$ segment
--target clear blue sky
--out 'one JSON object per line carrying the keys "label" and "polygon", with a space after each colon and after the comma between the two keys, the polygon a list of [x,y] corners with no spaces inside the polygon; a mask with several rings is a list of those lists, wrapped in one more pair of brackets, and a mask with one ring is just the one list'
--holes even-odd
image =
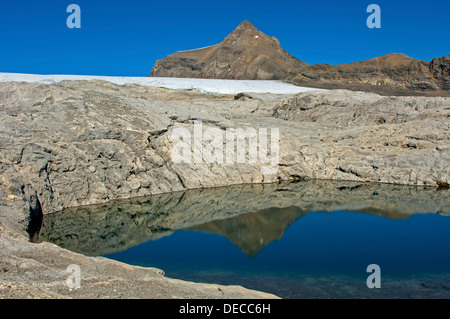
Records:
{"label": "clear blue sky", "polygon": [[[434,57],[450,55],[450,0],[444,0],[289,0],[268,1],[262,0],[233,0],[218,2],[211,0],[160,0],[156,1],[132,0],[123,1],[111,0],[49,0],[41,1],[31,0],[5,1],[0,4],[0,72],[133,76],[145,76],[149,74],[155,61],[179,50],[187,50],[219,43],[243,20],[248,20],[264,33],[278,38],[283,48],[301,60],[311,64],[327,62],[337,64],[364,60],[392,52],[402,52],[414,58],[430,61]],[[381,6],[381,29],[369,29],[366,25],[366,8],[371,2]],[[81,6],[81,29],[69,29],[65,23],[69,15],[66,11],[67,6],[73,3]]]}

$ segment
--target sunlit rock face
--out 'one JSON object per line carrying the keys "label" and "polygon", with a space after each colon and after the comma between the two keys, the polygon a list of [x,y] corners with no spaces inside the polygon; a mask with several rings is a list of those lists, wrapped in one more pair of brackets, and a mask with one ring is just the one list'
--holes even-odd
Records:
{"label": "sunlit rock face", "polygon": [[263,33],[248,21],[244,21],[220,43],[206,48],[194,50],[176,52],[156,62],[150,76],[161,77],[174,77],[228,79],[253,80],[281,80],[298,73],[307,63],[300,61],[284,50],[277,39]]}

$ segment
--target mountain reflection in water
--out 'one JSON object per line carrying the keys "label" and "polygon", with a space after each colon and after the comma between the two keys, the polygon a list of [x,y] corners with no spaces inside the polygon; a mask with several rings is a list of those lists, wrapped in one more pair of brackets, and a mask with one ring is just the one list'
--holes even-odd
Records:
{"label": "mountain reflection in water", "polygon": [[437,213],[443,215],[450,215],[450,203],[448,190],[439,191],[431,188],[410,187],[406,186],[313,180],[287,184],[240,185],[231,187],[188,191],[129,200],[115,201],[110,203],[69,209],[45,216],[40,232],[35,241],[48,241],[73,251],[92,256],[109,254],[127,249],[147,241],[171,235],[175,230],[183,229],[202,230],[218,233],[227,237],[251,257],[272,241],[281,238],[285,229],[299,218],[313,211],[331,212],[339,210],[356,211],[388,217],[394,219],[401,219],[417,213]]}
{"label": "mountain reflection in water", "polygon": [[[383,275],[396,274],[407,264],[410,276],[416,272],[439,272],[442,290],[426,290],[433,297],[450,297],[450,290],[442,287],[450,287],[450,230],[450,217],[438,215],[450,215],[448,191],[425,188],[347,182],[305,181],[297,183],[272,185],[247,185],[160,195],[150,197],[68,210],[45,216],[38,241],[49,241],[76,252],[94,256],[100,255],[133,264],[162,268],[167,274],[181,279],[228,284],[241,284],[247,287],[275,293],[287,298],[330,297],[329,290],[344,279],[340,277],[319,284],[315,281],[311,289],[312,272],[328,273],[330,269],[359,275],[358,283],[344,284],[348,287],[335,296],[346,298],[365,297],[403,297],[424,286],[414,281],[390,290],[384,290],[384,295],[366,291],[365,280],[367,275],[365,267],[374,260],[382,263]],[[245,254],[238,255],[226,242],[231,242]],[[384,281],[385,287],[390,285]]]}
{"label": "mountain reflection in water", "polygon": [[190,230],[204,231],[219,234],[227,237],[230,241],[244,252],[248,256],[253,257],[264,247],[273,241],[282,238],[286,228],[301,217],[307,214],[301,209],[297,207],[288,207],[286,208],[271,208],[265,209],[255,212],[250,212],[226,219],[216,220],[200,225],[187,228]]}

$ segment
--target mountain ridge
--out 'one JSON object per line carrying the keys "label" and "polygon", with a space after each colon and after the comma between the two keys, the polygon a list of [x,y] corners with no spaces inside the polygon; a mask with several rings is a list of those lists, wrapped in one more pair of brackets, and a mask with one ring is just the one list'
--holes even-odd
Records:
{"label": "mountain ridge", "polygon": [[413,58],[401,53],[392,53],[366,60],[335,65],[324,63],[311,65],[293,56],[282,48],[277,38],[266,35],[245,19],[220,43],[207,47],[184,51],[178,51],[156,62],[151,72],[150,77],[171,77],[249,80],[282,80],[299,86],[314,87],[328,89],[346,89],[373,92],[384,95],[437,95],[450,96],[450,56],[438,57],[429,62]]}
{"label": "mountain ridge", "polygon": [[310,86],[331,89],[349,89],[374,92],[384,95],[443,95],[450,96],[450,71],[450,56],[432,59],[431,63],[410,57],[402,53],[390,53],[385,55],[366,60],[356,62],[334,65],[324,63],[320,64],[310,65],[302,70],[294,77],[288,79],[288,82],[298,85]]}

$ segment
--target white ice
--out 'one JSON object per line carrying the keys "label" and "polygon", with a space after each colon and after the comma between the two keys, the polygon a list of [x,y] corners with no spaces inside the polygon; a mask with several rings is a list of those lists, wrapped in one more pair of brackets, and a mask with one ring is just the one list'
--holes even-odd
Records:
{"label": "white ice", "polygon": [[49,84],[56,84],[66,80],[92,80],[94,79],[106,81],[120,85],[131,84],[142,85],[152,87],[180,90],[197,90],[205,93],[230,94],[235,94],[243,92],[283,94],[295,94],[307,91],[321,90],[320,89],[300,87],[279,81],[253,80],[232,80],[210,79],[177,78],[155,77],[126,77],[104,76],[66,75],[45,75],[31,74],[9,73],[0,73],[0,82],[27,82]]}

